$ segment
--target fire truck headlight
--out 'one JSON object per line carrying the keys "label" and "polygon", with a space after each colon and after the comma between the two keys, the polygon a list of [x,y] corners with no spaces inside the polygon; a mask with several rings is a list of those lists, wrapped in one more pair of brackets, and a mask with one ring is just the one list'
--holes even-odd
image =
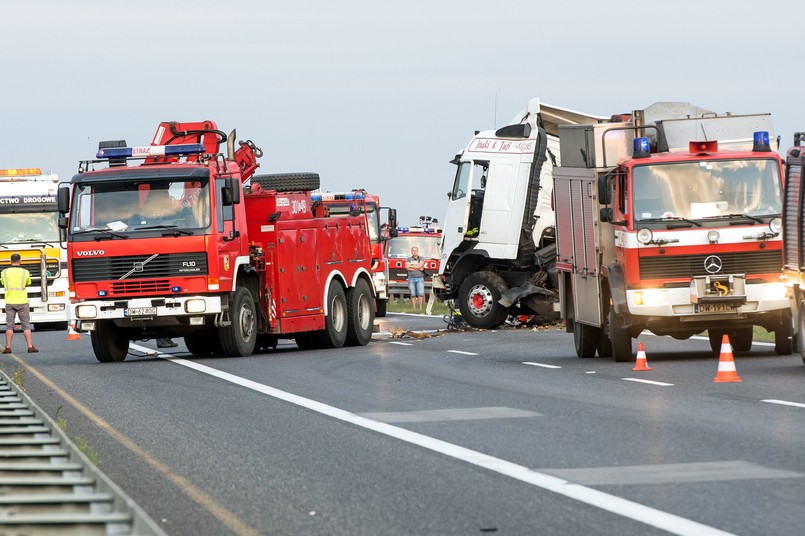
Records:
{"label": "fire truck headlight", "polygon": [[97,309],[95,305],[78,305],[76,308],[76,316],[81,319],[96,318],[97,314]]}
{"label": "fire truck headlight", "polygon": [[637,239],[640,243],[645,245],[651,243],[653,236],[653,234],[651,230],[647,228],[643,228],[638,231],[637,235]]}
{"label": "fire truck headlight", "polygon": [[717,243],[720,237],[720,233],[716,230],[710,230],[709,232],[708,230],[707,238],[710,243]]}
{"label": "fire truck headlight", "polygon": [[206,302],[202,299],[190,299],[185,304],[185,311],[188,313],[204,313],[206,310]]}
{"label": "fire truck headlight", "polygon": [[769,285],[767,291],[768,299],[777,300],[781,300],[787,298],[787,289],[785,283],[775,283]]}
{"label": "fire truck headlight", "polygon": [[777,234],[781,233],[782,229],[782,223],[780,218],[776,217],[771,220],[769,226],[772,233]]}

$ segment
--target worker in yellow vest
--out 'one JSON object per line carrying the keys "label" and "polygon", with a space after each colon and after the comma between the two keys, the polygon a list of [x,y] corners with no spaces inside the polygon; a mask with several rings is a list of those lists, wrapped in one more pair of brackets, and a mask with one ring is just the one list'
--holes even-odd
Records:
{"label": "worker in yellow vest", "polygon": [[14,330],[15,317],[18,317],[28,346],[28,353],[38,352],[32,341],[30,317],[30,311],[26,287],[31,285],[30,271],[21,267],[21,256],[17,253],[13,253],[10,258],[11,266],[0,273],[0,281],[5,289],[6,327],[6,343],[3,354],[12,353],[11,346]]}

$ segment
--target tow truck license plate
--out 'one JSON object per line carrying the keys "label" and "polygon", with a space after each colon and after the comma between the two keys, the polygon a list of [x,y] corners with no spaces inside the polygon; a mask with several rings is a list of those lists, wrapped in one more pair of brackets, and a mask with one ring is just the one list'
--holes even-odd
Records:
{"label": "tow truck license plate", "polygon": [[157,307],[136,307],[134,308],[130,308],[124,309],[124,316],[130,317],[141,316],[155,316],[157,312]]}
{"label": "tow truck license plate", "polygon": [[734,312],[738,309],[736,306],[732,304],[715,303],[711,304],[695,304],[695,313],[711,313]]}

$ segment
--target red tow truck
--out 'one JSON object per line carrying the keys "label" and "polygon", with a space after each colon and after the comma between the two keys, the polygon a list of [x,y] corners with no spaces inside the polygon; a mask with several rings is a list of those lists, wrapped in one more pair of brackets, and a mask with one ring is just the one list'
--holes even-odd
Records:
{"label": "red tow truck", "polygon": [[[199,356],[218,352],[228,356],[248,356],[259,348],[275,347],[279,338],[294,338],[299,348],[328,348],[369,343],[374,317],[370,246],[365,216],[330,217],[312,202],[311,191],[319,187],[319,175],[310,173],[255,175],[262,152],[250,141],[235,142],[235,130],[227,136],[212,120],[186,123],[162,122],[149,146],[129,148],[123,140],[100,143],[97,159],[82,162],[69,187],[58,190],[59,225],[66,229],[72,316],[79,331],[89,332],[95,357],[102,362],[124,361],[131,340],[182,336],[189,351]],[[226,142],[226,155],[218,150]]]}
{"label": "red tow truck", "polygon": [[312,194],[313,203],[326,206],[330,217],[342,217],[355,213],[362,213],[366,218],[372,252],[372,273],[375,295],[376,317],[385,317],[389,295],[389,279],[388,268],[384,255],[384,242],[390,238],[381,232],[381,209],[388,209],[389,229],[396,228],[396,210],[381,206],[380,199],[377,194],[368,193],[361,189],[355,189],[349,192],[318,192]]}

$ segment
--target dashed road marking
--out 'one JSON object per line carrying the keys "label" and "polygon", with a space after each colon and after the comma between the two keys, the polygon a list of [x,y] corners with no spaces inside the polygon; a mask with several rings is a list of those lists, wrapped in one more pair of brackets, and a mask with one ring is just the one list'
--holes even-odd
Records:
{"label": "dashed road marking", "polygon": [[393,344],[407,346],[411,346],[414,344],[410,343],[395,341],[389,341],[389,344]]}
{"label": "dashed road marking", "polygon": [[671,383],[662,382],[650,380],[634,378],[622,378],[622,380],[648,384],[652,385],[663,386],[673,386],[673,384]]}
{"label": "dashed road marking", "polygon": [[475,356],[480,354],[470,352],[455,350],[447,350],[447,352],[451,353],[455,353],[464,355],[468,355]]}
{"label": "dashed road marking", "polygon": [[542,416],[538,413],[509,407],[478,407],[474,408],[457,408],[400,412],[383,412],[361,413],[359,415],[382,422],[425,422],[471,420],[508,418],[531,417]]}
{"label": "dashed road marking", "polygon": [[760,401],[762,402],[771,403],[781,405],[791,406],[796,407],[805,408],[805,404],[801,403],[787,401],[774,399],[766,399]]}
{"label": "dashed road marking", "polygon": [[546,364],[533,362],[524,362],[521,364],[527,365],[545,368],[552,369],[560,369],[563,367],[559,366]]}

